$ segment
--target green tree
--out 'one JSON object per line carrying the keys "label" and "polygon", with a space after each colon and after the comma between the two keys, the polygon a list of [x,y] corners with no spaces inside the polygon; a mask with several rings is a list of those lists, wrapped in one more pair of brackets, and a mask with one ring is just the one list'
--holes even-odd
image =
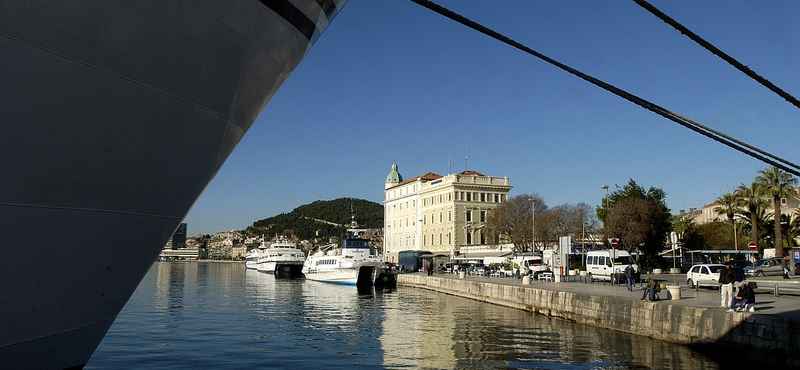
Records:
{"label": "green tree", "polygon": [[759,175],[755,181],[758,182],[763,195],[771,196],[774,209],[773,214],[775,237],[774,244],[776,251],[776,256],[783,256],[784,252],[783,248],[782,231],[780,226],[781,218],[781,198],[787,198],[796,194],[795,185],[797,181],[792,175],[776,167],[772,166],[759,171]]}
{"label": "green tree", "polygon": [[693,219],[685,215],[674,215],[672,219],[672,224],[673,230],[678,236],[678,240],[681,241],[686,237],[686,235],[694,229],[696,225]]}
{"label": "green tree", "polygon": [[714,212],[718,215],[725,215],[731,224],[734,237],[734,249],[738,249],[738,239],[736,235],[737,231],[735,224],[735,218],[736,214],[740,211],[737,205],[738,203],[738,199],[734,193],[726,193],[716,199],[716,202],[720,205],[714,208]]}
{"label": "green tree", "polygon": [[[753,181],[749,187],[742,182],[736,190],[737,198],[737,204],[742,210],[742,214],[746,216],[750,226],[749,228],[751,241],[757,245],[759,244],[760,235],[759,234],[759,214],[769,205],[763,198],[759,183]],[[744,227],[742,231],[746,231]]]}
{"label": "green tree", "polygon": [[660,263],[657,255],[664,247],[667,235],[672,228],[670,211],[665,202],[666,194],[663,190],[652,187],[646,190],[631,178],[628,183],[623,187],[610,194],[603,207],[598,207],[598,218],[603,219],[609,236],[618,237],[625,248],[630,250],[636,246],[643,254],[645,264],[655,265]]}

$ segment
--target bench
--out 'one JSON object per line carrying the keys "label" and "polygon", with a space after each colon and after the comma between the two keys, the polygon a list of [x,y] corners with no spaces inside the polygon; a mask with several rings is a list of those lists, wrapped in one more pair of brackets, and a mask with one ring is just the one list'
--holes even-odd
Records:
{"label": "bench", "polygon": [[538,276],[538,280],[541,281],[548,281],[553,282],[554,280],[554,276],[552,272],[541,272]]}

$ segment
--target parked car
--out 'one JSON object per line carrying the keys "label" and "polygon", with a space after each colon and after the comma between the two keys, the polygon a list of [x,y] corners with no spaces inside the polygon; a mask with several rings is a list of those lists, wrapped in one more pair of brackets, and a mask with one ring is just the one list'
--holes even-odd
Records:
{"label": "parked car", "polygon": [[713,281],[714,285],[718,283],[720,271],[724,268],[724,264],[699,264],[691,267],[687,273],[687,283],[690,288],[693,288],[697,285],[699,281]]}
{"label": "parked car", "polygon": [[781,266],[781,258],[771,258],[767,259],[759,259],[751,266],[744,267],[744,271],[747,276],[757,276],[759,277],[767,275],[783,275],[783,270]]}

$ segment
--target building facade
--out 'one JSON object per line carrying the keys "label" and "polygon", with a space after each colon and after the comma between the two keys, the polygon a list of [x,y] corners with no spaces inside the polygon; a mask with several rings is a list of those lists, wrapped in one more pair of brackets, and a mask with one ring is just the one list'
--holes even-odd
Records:
{"label": "building facade", "polygon": [[394,163],[385,185],[384,214],[384,259],[389,262],[397,262],[398,252],[405,250],[423,250],[453,258],[464,255],[471,250],[482,250],[484,246],[497,243],[488,239],[489,235],[486,231],[486,222],[493,209],[508,201],[508,194],[512,187],[507,177],[495,177],[487,176],[475,171],[469,171],[443,176],[430,172],[404,181],[398,171],[397,165]]}

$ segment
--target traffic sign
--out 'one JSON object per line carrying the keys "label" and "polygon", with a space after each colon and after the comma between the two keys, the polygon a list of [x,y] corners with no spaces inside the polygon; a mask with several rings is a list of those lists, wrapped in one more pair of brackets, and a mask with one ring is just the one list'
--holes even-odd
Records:
{"label": "traffic sign", "polygon": [[757,244],[754,242],[750,242],[748,245],[749,249],[752,251],[756,251],[757,249]]}
{"label": "traffic sign", "polygon": [[618,245],[618,239],[616,238],[608,238],[609,242],[612,248],[616,249]]}

